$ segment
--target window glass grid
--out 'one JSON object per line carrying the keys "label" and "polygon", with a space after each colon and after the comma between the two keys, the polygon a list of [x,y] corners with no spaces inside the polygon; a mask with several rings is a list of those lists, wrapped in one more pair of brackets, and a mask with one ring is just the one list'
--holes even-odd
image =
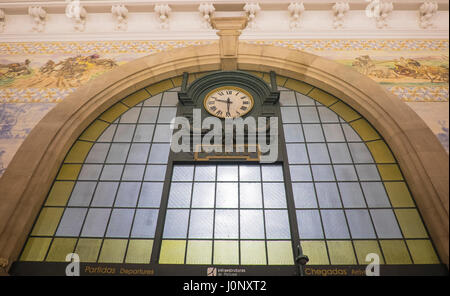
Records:
{"label": "window glass grid", "polygon": [[[70,179],[56,178],[53,187],[71,187],[71,189],[56,192],[65,196],[65,202],[50,202],[53,198],[51,190],[41,213],[49,209],[61,210],[60,219],[45,228],[54,227],[53,231],[41,235],[33,230],[29,240],[29,250],[33,248],[33,240],[49,240],[48,248],[38,261],[65,261],[60,244],[66,246],[65,253],[79,252],[81,262],[134,263],[149,263],[152,249],[163,186],[164,179],[155,175],[165,176],[167,161],[151,161],[151,148],[154,143],[157,149],[167,148],[164,154],[168,156],[170,140],[166,133],[170,130],[169,116],[174,116],[173,94],[163,105],[153,100],[166,96],[166,92],[148,99],[123,113],[101,133],[95,141],[78,139],[77,142],[93,143],[83,162],[70,161],[70,165],[80,167],[78,173],[71,173]],[[37,257],[27,255],[27,244],[20,259],[35,261]],[[159,113],[161,109],[166,111],[165,118],[159,122]],[[154,116],[155,120],[144,120],[145,112],[148,117]],[[140,159],[130,160],[130,155],[139,155]],[[99,193],[105,193],[101,203]],[[115,147],[121,149],[112,154]],[[114,250],[121,250],[117,255]],[[153,172],[161,169],[161,173]]]}
{"label": "window glass grid", "polygon": [[[196,185],[205,185],[213,187],[212,196],[202,196],[203,199],[214,199],[208,206],[194,205],[194,189],[184,191],[186,196],[190,196],[189,206],[172,203],[170,199],[179,199],[180,195],[169,195],[167,212],[170,216],[182,213],[189,213],[188,217],[174,219],[166,217],[159,263],[186,264],[251,264],[265,265],[270,264],[293,264],[291,236],[287,210],[284,177],[280,181],[279,172],[283,170],[281,165],[250,165],[246,164],[234,165],[219,164],[211,165],[195,164],[189,172],[186,166],[174,165],[171,188],[175,188],[182,184],[192,184],[193,189]],[[231,206],[218,206],[218,199],[222,193],[217,190],[223,185],[237,187],[230,191],[228,197],[234,199],[230,195],[237,194],[237,202]],[[248,206],[242,199],[250,198],[249,194],[242,190],[243,186],[252,186],[253,193],[257,187],[261,194],[259,203]],[[198,249],[200,244],[208,259],[197,261],[193,250],[193,243]],[[227,169],[238,174],[229,181],[222,181],[221,172]],[[202,227],[198,227],[198,215],[201,211],[209,217],[203,220]],[[189,178],[180,181],[177,171],[184,171]],[[181,237],[178,232],[179,228],[172,226],[185,224]],[[275,258],[276,253],[284,249],[284,255],[279,258]],[[179,247],[178,257],[168,256]],[[214,176],[205,177],[205,171],[210,171]],[[228,253],[224,253],[225,249],[221,249],[224,245],[229,246]],[[274,195],[280,192],[281,196],[277,201]],[[254,252],[258,254],[257,259],[253,258]],[[280,203],[279,199],[284,199],[284,203]],[[276,206],[267,206],[271,202]],[[204,233],[198,233],[200,228]],[[290,252],[285,247],[289,246]]]}
{"label": "window glass grid", "polygon": [[[280,103],[285,139],[288,144],[303,145],[308,157],[299,159],[294,163],[290,162],[292,184],[297,220],[304,213],[313,213],[310,219],[321,221],[310,236],[299,234],[304,254],[310,255],[310,264],[366,264],[363,253],[369,251],[380,254],[382,264],[422,264],[439,262],[406,184],[391,153],[380,137],[367,122],[350,111],[345,111],[342,101],[320,104],[312,95],[314,89],[305,95],[283,88]],[[65,261],[61,254],[76,251],[83,255],[85,262],[149,263],[153,244],[152,234],[143,233],[133,236],[134,223],[138,223],[138,211],[159,211],[159,203],[142,197],[143,192],[162,190],[167,163],[148,162],[153,142],[160,148],[169,144],[163,132],[175,110],[175,88],[172,92],[161,93],[130,108],[124,100],[95,121],[73,146],[91,147],[83,162],[78,157],[67,157],[31,232],[30,237],[21,254],[21,261]],[[265,240],[255,239],[213,238],[212,242],[201,238],[167,239],[162,241],[162,250],[168,245],[171,259],[164,263],[208,264],[212,261],[218,264],[292,264],[292,242],[268,238],[264,221]],[[87,215],[90,210],[103,210],[108,216],[108,223],[112,223],[113,211],[134,212],[128,237],[116,237],[107,235],[111,226],[106,226],[101,237],[80,237]],[[340,223],[347,228],[348,238],[331,238],[324,233],[323,214],[331,216],[331,220],[345,218],[346,223]],[[131,184],[140,183],[136,204],[115,206],[118,199],[120,184]],[[327,185],[334,184],[338,193],[340,204],[320,204],[317,188],[322,184]],[[313,143],[326,148],[328,158],[311,164],[307,147]],[[69,220],[81,216],[83,225],[79,227],[68,222],[76,230],[62,230],[66,213]],[[94,203],[96,191],[101,186],[110,190],[111,194],[99,204]],[[347,146],[347,152],[334,157],[332,145]],[[124,152],[119,152],[107,163],[111,147],[124,146]],[[131,151],[142,152],[147,162],[143,162],[142,158],[127,159]],[[237,210],[234,206],[217,208],[217,196],[215,196],[214,211]],[[199,251],[211,248],[211,256],[199,256]],[[383,218],[394,222],[387,227],[379,222]],[[352,221],[371,221],[355,228]],[[273,250],[289,259],[285,261],[276,257]],[[95,130],[104,128],[100,135],[95,141]],[[231,250],[230,255],[224,257],[220,250]],[[112,121],[111,113],[124,113]],[[277,207],[268,207],[263,210],[284,210]],[[351,118],[347,122],[335,112]],[[428,250],[425,255],[418,255],[424,248]],[[244,210],[262,210],[255,206]],[[388,228],[396,224],[394,234]],[[215,185],[222,183],[227,185],[232,183],[214,181]],[[149,93],[144,89],[139,91],[150,97]],[[320,173],[321,178],[316,178],[314,171]],[[420,225],[422,229],[417,229],[410,225]],[[208,212],[214,208],[200,208]],[[111,170],[111,174],[102,174],[107,170]],[[166,259],[161,255],[160,264]],[[145,148],[135,144],[147,144]],[[245,180],[250,183],[261,180]],[[338,233],[341,228],[330,231]],[[161,108],[164,114],[159,118]],[[94,190],[89,183],[95,183]],[[293,80],[285,79],[284,84]],[[254,258],[246,256],[250,252]]]}
{"label": "window glass grid", "polygon": [[[390,264],[389,260],[384,261],[383,242],[391,240],[397,242],[407,242],[394,209],[410,209],[415,206],[413,202],[394,207],[391,202],[393,195],[386,189],[386,185],[405,184],[404,179],[384,180],[377,163],[367,145],[373,143],[383,143],[383,140],[377,139],[363,141],[353,129],[351,123],[360,117],[347,122],[332,111],[333,106],[337,101],[326,107],[311,98],[306,103],[290,104],[290,112],[282,113],[283,128],[287,144],[287,157],[290,168],[294,202],[296,210],[299,234],[302,248],[306,248],[315,242],[323,243],[323,252],[313,257],[311,264],[337,264],[335,254],[344,242],[348,242],[353,251],[346,250],[348,261],[339,264],[367,264],[359,255],[361,244],[368,242],[377,250],[383,263]],[[390,151],[374,151],[382,162],[397,165]],[[381,214],[389,218],[388,227],[373,220],[383,221]],[[297,102],[301,102],[305,96],[293,91],[297,98]],[[405,246],[405,255],[412,262],[410,250]],[[420,242],[429,236],[414,238]],[[298,115],[293,115],[295,106],[298,110]],[[388,157],[383,157],[382,153],[388,153]]]}

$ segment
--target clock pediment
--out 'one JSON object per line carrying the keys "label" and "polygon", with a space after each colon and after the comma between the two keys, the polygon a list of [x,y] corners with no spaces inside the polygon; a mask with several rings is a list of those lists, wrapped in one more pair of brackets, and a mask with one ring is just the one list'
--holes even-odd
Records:
{"label": "clock pediment", "polygon": [[[182,113],[186,115],[192,112],[192,108],[201,108],[204,114],[217,116],[205,107],[205,98],[215,90],[222,88],[238,89],[246,92],[252,101],[251,111],[247,112],[242,112],[246,115],[259,116],[269,116],[273,113],[272,106],[279,102],[279,94],[275,79],[275,73],[271,74],[271,81],[270,85],[260,78],[247,72],[237,71],[218,71],[203,76],[197,79],[188,86],[188,74],[184,73],[181,89],[178,93],[178,98],[182,109]],[[223,114],[228,111],[222,110]],[[231,117],[238,117],[238,113],[236,115]]]}

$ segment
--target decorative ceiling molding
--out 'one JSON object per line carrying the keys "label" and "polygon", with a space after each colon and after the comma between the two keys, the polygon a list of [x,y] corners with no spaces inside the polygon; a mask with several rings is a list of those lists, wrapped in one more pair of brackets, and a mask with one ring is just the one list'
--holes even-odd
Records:
{"label": "decorative ceiling molding", "polygon": [[189,0],[148,2],[143,0],[117,1],[108,0],[78,1],[33,1],[16,0],[12,2],[0,2],[0,41],[41,41],[122,40],[172,40],[217,39],[210,25],[210,19],[225,13],[247,15],[248,23],[242,34],[242,39],[292,39],[311,38],[315,39],[346,38],[368,39],[373,38],[431,38],[448,39],[448,1],[444,0],[428,1],[420,0],[305,0],[301,1],[267,0],[246,3],[245,0],[193,1]]}

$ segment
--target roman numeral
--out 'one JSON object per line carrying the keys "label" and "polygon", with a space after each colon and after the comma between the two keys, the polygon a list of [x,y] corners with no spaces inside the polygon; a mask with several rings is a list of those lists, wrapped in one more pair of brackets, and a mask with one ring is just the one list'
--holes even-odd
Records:
{"label": "roman numeral", "polygon": [[243,101],[242,103],[246,105],[247,105],[251,102],[247,101]]}
{"label": "roman numeral", "polygon": [[212,106],[211,108],[210,106],[211,111],[214,111],[218,108],[216,106]]}
{"label": "roman numeral", "polygon": [[244,96],[240,98],[242,100],[248,97]]}
{"label": "roman numeral", "polygon": [[231,113],[230,112],[226,112],[226,117],[231,117]]}
{"label": "roman numeral", "polygon": [[218,110],[215,114],[219,116],[220,116],[224,113],[220,110]]}
{"label": "roman numeral", "polygon": [[244,111],[248,109],[247,108],[246,106],[241,106],[240,109]]}
{"label": "roman numeral", "polygon": [[233,94],[232,93],[232,91],[230,90],[226,90],[226,94],[229,95]]}
{"label": "roman numeral", "polygon": [[218,95],[223,96],[224,94],[224,92],[220,91],[222,92],[218,92]]}
{"label": "roman numeral", "polygon": [[209,101],[208,104],[210,105],[214,105],[215,103],[215,101]]}

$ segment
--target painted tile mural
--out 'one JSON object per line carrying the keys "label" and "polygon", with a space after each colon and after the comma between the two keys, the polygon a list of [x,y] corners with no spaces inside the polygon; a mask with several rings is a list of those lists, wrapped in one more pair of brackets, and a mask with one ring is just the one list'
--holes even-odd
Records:
{"label": "painted tile mural", "polygon": [[[0,43],[0,177],[25,137],[39,120],[54,106],[79,86],[120,65],[143,56],[180,47],[208,44],[215,41],[93,41],[89,42],[42,42]],[[449,66],[448,58],[449,40],[266,40],[264,41],[246,41],[250,43],[269,44],[302,50],[328,58],[353,68],[376,81],[410,105],[427,123],[448,151],[448,96]]]}

